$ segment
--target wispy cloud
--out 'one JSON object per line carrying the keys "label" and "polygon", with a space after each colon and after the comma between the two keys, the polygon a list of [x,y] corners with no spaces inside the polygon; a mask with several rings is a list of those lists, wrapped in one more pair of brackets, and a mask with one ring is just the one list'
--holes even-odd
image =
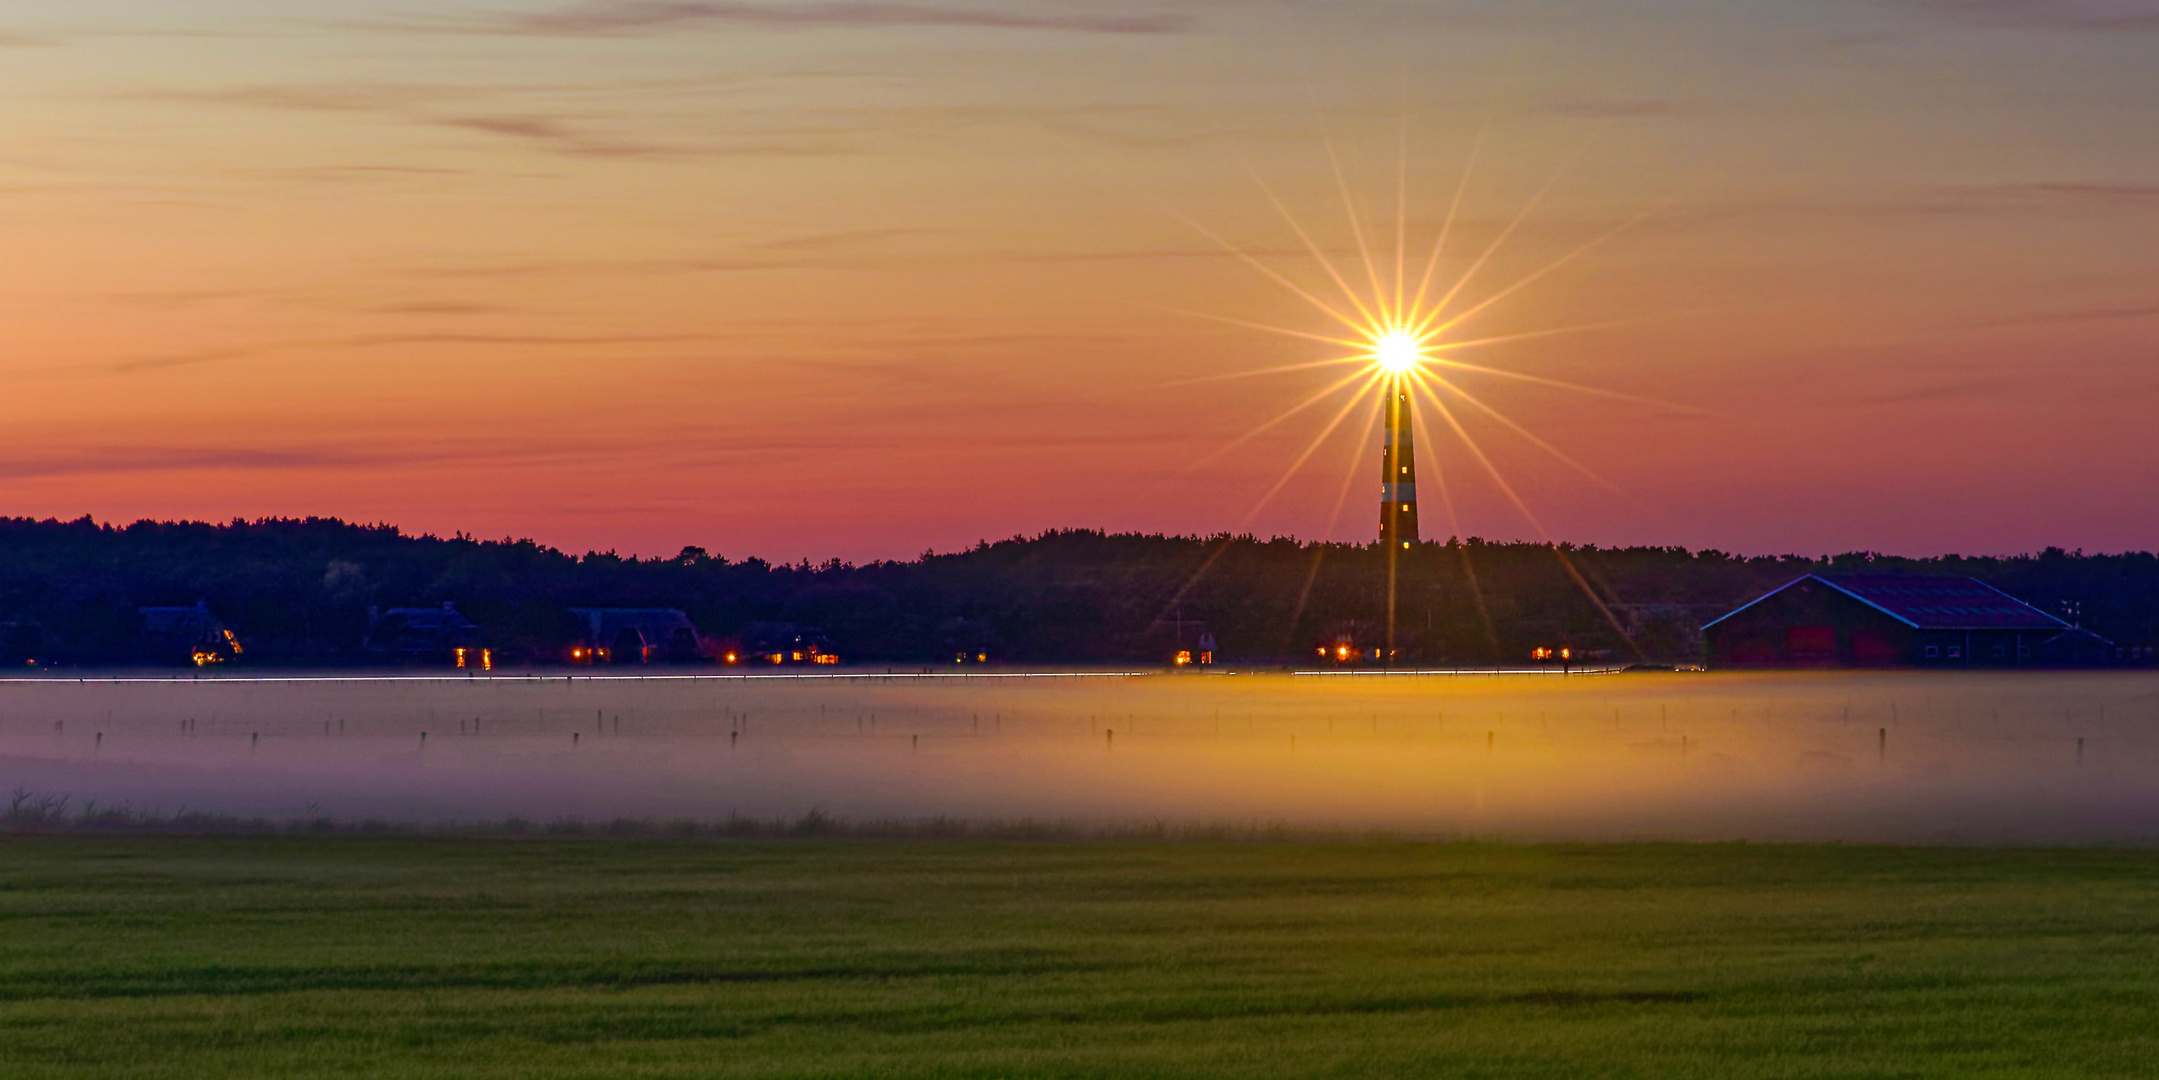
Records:
{"label": "wispy cloud", "polygon": [[2094,31],[2159,30],[2159,0],[1892,0],[1897,3],[1982,24],[2008,28]]}
{"label": "wispy cloud", "polygon": [[1907,209],[1918,213],[1979,214],[2014,211],[2102,211],[2159,206],[2159,184],[2082,181],[2039,181],[2018,183],[1949,185],[1916,191],[1900,202]]}
{"label": "wispy cloud", "polygon": [[156,97],[298,111],[381,115],[416,124],[477,133],[523,142],[568,155],[588,157],[682,157],[711,152],[608,137],[564,117],[530,112],[507,114],[474,113],[459,115],[453,111],[473,105],[471,90],[417,85],[373,84],[261,85],[206,92],[166,93]]}
{"label": "wispy cloud", "polygon": [[838,248],[851,249],[880,243],[891,240],[917,237],[943,231],[911,227],[896,227],[805,235],[761,241],[749,246],[766,250],[825,250]]}
{"label": "wispy cloud", "polygon": [[2039,312],[1998,320],[1980,325],[1986,328],[2152,319],[2159,318],[2159,303],[2145,304],[2130,304]]}
{"label": "wispy cloud", "polygon": [[[761,254],[732,257],[674,258],[619,260],[585,260],[573,259],[407,266],[392,271],[400,276],[417,280],[474,280],[594,276],[658,276],[693,274],[817,270],[860,271],[877,269],[891,262],[889,258],[871,260],[859,249],[861,242],[850,244],[837,238],[822,243],[813,237],[800,245],[782,241],[744,245]],[[930,230],[894,230],[893,236],[919,232],[930,235]],[[832,318],[820,318],[809,325],[833,325]]]}
{"label": "wispy cloud", "polygon": [[723,25],[743,25],[779,28],[852,27],[919,27],[1057,31],[1091,34],[1162,34],[1182,32],[1190,26],[1189,18],[1173,15],[1105,15],[1070,12],[1025,13],[987,8],[878,2],[762,4],[700,0],[587,0],[551,11],[502,17],[491,25],[496,32],[573,36],[649,33]]}
{"label": "wispy cloud", "polygon": [[2159,202],[2159,184],[2092,183],[2088,182],[2050,182],[2015,185],[2004,185],[1997,190],[2003,193],[2078,200],[2144,203]]}
{"label": "wispy cloud", "polygon": [[571,439],[541,447],[519,446],[488,438],[466,439],[363,438],[348,446],[321,442],[291,446],[116,444],[51,447],[51,439],[26,452],[12,451],[0,456],[0,480],[134,473],[224,471],[317,471],[327,469],[393,469],[451,461],[526,464],[588,459],[594,454],[617,448],[593,440]]}
{"label": "wispy cloud", "polygon": [[2159,208],[2159,184],[2134,182],[2071,181],[2038,181],[1994,184],[1938,185],[1870,195],[1856,193],[1846,198],[1772,198],[1681,207],[1660,215],[1655,225],[1685,227],[1736,220],[1797,220],[1835,218],[1944,218],[2058,214],[2110,214]]}
{"label": "wispy cloud", "polygon": [[312,175],[362,176],[431,176],[468,175],[472,170],[451,168],[384,165],[323,165],[294,167],[263,171],[283,175],[307,174]]}
{"label": "wispy cloud", "polygon": [[32,48],[57,46],[59,42],[51,39],[41,38],[8,31],[0,30],[0,48]]}
{"label": "wispy cloud", "polygon": [[707,341],[708,335],[678,334],[496,334],[446,333],[383,333],[332,339],[275,342],[251,346],[201,350],[124,359],[97,367],[74,366],[42,369],[27,373],[60,376],[105,373],[123,375],[196,366],[304,349],[364,349],[418,346],[485,347],[608,348]]}
{"label": "wispy cloud", "polygon": [[514,309],[500,305],[460,301],[438,300],[425,300],[382,304],[366,309],[374,313],[385,314],[426,316],[433,315],[474,315],[502,313]]}
{"label": "wispy cloud", "polygon": [[439,184],[447,178],[472,176],[474,169],[389,165],[305,165],[239,170],[237,174],[279,182],[319,186],[378,187],[392,185]]}
{"label": "wispy cloud", "polygon": [[473,116],[433,119],[426,121],[437,126],[478,132],[536,143],[553,150],[577,156],[596,157],[686,157],[695,152],[682,148],[616,140],[594,135],[555,118],[532,115],[510,116]]}
{"label": "wispy cloud", "polygon": [[[777,131],[754,130],[692,144],[663,143],[611,135],[604,130],[609,123],[628,123],[626,118],[541,108],[499,109],[492,102],[512,90],[388,83],[329,84],[315,85],[270,85],[203,91],[169,91],[132,95],[139,98],[386,118],[403,123],[485,135],[568,156],[591,158],[703,159],[709,158],[834,156],[856,152],[844,143],[847,137],[875,129],[859,122]],[[404,174],[451,171],[379,165],[364,168],[340,167],[341,172],[317,171],[317,177]],[[564,90],[555,88],[517,88],[528,94]]]}
{"label": "wispy cloud", "polygon": [[196,351],[161,356],[137,358],[115,362],[108,367],[111,372],[123,374],[171,368],[186,367],[248,357],[264,352],[265,348],[245,347],[238,348]]}
{"label": "wispy cloud", "polygon": [[692,334],[498,334],[434,333],[430,334],[384,334],[361,336],[330,344],[348,347],[375,347],[417,345],[575,347],[609,347],[635,345],[681,343],[709,340],[709,336]]}
{"label": "wispy cloud", "polygon": [[2000,388],[2002,384],[1999,380],[1962,379],[1921,385],[1871,394],[1865,399],[1870,403],[1880,405],[1907,405],[1919,403],[1979,399]]}
{"label": "wispy cloud", "polygon": [[383,463],[381,458],[345,451],[176,447],[132,447],[88,448],[72,452],[28,457],[11,456],[0,463],[0,478],[12,479],[121,473],[242,469],[310,469]]}
{"label": "wispy cloud", "polygon": [[434,101],[445,93],[437,88],[383,84],[324,84],[320,85],[278,85],[243,87],[210,91],[186,91],[158,92],[136,95],[147,99],[209,102],[305,111],[371,113],[411,107]]}
{"label": "wispy cloud", "polygon": [[1556,115],[1595,120],[1653,119],[1678,115],[1683,111],[1671,102],[1657,100],[1573,99],[1555,102],[1546,106],[1546,111]]}

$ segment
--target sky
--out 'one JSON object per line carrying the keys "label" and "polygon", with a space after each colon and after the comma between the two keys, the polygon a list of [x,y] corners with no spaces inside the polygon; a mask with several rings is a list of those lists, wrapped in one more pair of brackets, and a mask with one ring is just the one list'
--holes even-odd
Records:
{"label": "sky", "polygon": [[1375,533],[1379,437],[1341,397],[1265,425],[1338,378],[1336,336],[1342,279],[1382,297],[1429,258],[1469,341],[1447,374],[1462,435],[1421,404],[1425,535],[1687,545],[1753,553],[2148,550],[2159,515],[2159,0],[1467,0],[1463,2],[464,0],[0,0],[0,515],[118,520],[319,515],[650,556],[693,544],[730,557],[882,559],[1061,527],[1370,541]]}

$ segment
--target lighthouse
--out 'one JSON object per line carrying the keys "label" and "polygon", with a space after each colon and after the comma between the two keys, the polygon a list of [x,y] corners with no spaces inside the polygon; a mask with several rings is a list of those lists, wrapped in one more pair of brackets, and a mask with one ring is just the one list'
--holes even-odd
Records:
{"label": "lighthouse", "polygon": [[1386,404],[1385,439],[1382,456],[1382,484],[1380,514],[1380,540],[1392,550],[1401,550],[1418,542],[1420,538],[1417,513],[1413,424],[1408,386],[1398,376],[1393,382]]}

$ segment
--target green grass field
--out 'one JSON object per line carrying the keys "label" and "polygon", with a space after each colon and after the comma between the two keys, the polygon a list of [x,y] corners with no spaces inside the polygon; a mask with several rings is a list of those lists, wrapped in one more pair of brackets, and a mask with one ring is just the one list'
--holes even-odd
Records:
{"label": "green grass field", "polygon": [[1755,846],[1505,846],[1393,843],[946,842],[58,836],[0,836],[0,1074],[15,1080],[69,1076],[1413,1076],[2150,1076],[2159,1071],[2159,853],[2134,850],[1997,850]]}

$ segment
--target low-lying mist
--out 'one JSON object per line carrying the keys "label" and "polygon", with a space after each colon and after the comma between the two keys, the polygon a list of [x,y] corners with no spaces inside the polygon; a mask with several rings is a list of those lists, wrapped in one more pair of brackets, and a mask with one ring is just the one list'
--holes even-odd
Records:
{"label": "low-lying mist", "polygon": [[795,817],[814,812],[844,821],[913,820],[1381,829],[1416,836],[1540,839],[1826,840],[1985,843],[2159,840],[2159,677],[2149,673],[1887,673],[1334,676],[1220,673],[1128,676],[877,678],[499,676],[494,678],[262,681],[231,679],[24,679],[0,682],[0,790],[145,812],[439,823],[553,819]]}

